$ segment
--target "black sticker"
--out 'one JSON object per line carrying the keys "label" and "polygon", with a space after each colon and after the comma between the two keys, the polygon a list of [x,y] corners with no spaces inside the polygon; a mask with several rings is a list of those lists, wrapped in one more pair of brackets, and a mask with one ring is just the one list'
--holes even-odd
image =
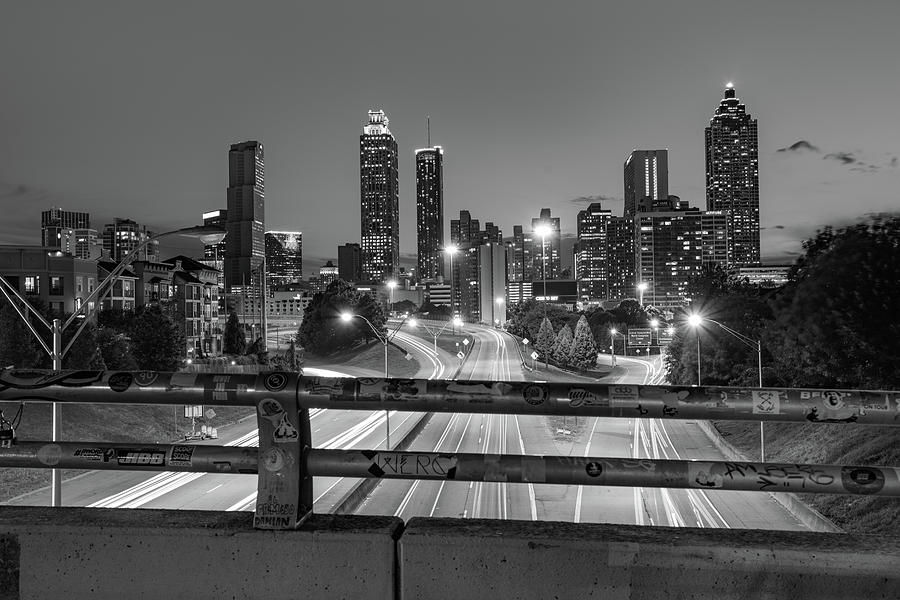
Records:
{"label": "black sticker", "polygon": [[118,372],[120,373],[115,373],[110,376],[107,382],[111,390],[118,392],[123,392],[131,387],[133,380],[132,374],[128,372]]}
{"label": "black sticker", "polygon": [[599,477],[602,473],[602,465],[597,462],[591,462],[586,464],[586,472],[588,476],[593,477]]}
{"label": "black sticker", "polygon": [[265,387],[270,391],[275,392],[280,391],[285,388],[288,382],[288,378],[286,374],[278,372],[267,374],[264,380]]}
{"label": "black sticker", "polygon": [[134,380],[137,385],[143,387],[148,386],[155,382],[158,377],[158,372],[154,371],[138,371],[134,376]]}
{"label": "black sticker", "polygon": [[380,468],[377,464],[372,464],[368,470],[369,473],[376,477],[383,477],[384,473],[384,470]]}
{"label": "black sticker", "polygon": [[527,403],[533,406],[538,406],[544,403],[547,393],[545,387],[535,384],[528,384],[523,389],[523,397]]}
{"label": "black sticker", "polygon": [[872,494],[881,491],[884,486],[885,481],[883,472],[879,469],[868,467],[842,467],[842,482],[844,489],[850,492],[860,494]]}

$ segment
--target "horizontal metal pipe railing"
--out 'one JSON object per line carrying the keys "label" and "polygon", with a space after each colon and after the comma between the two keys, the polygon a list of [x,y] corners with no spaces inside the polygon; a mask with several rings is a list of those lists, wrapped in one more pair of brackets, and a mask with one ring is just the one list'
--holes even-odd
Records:
{"label": "horizontal metal pipe railing", "polygon": [[307,377],[288,373],[265,373],[254,375],[195,373],[12,370],[0,370],[0,401],[30,401],[135,404],[198,404],[254,406],[263,398],[285,399],[304,408],[552,415],[678,419],[697,419],[900,425],[900,391],[731,387],[656,386],[586,383],[426,380],[420,379],[346,378]]}
{"label": "horizontal metal pipe railing", "polygon": [[[900,497],[900,468],[751,462],[666,460],[607,457],[579,457],[360,450],[309,449],[304,455],[305,465],[302,471],[311,476],[393,479],[408,479],[663,488],[827,494],[853,494]],[[11,448],[0,448],[0,467],[200,472],[257,474],[258,448],[180,444],[102,444],[94,442],[23,442]]]}

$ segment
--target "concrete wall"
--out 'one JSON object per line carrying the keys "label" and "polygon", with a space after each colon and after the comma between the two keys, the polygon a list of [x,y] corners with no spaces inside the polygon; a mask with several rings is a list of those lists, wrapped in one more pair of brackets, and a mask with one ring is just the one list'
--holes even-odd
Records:
{"label": "concrete wall", "polygon": [[0,507],[0,598],[299,598],[572,598],[637,599],[668,597],[698,599],[789,598],[798,599],[899,598],[900,590],[900,539],[878,536],[736,530],[681,529],[565,523],[413,518],[404,526],[397,518],[316,515],[299,531],[276,532],[252,530],[250,513],[68,508]]}

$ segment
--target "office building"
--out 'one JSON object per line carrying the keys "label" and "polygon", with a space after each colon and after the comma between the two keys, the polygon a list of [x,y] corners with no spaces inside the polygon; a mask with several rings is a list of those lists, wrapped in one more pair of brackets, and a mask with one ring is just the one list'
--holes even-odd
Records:
{"label": "office building", "polygon": [[443,149],[439,146],[415,150],[416,176],[417,238],[417,275],[420,280],[435,280],[443,276],[444,221],[443,212]]}
{"label": "office building", "polygon": [[480,226],[480,221],[471,217],[470,211],[461,209],[459,219],[451,220],[450,232],[451,234],[451,243],[460,246],[467,246],[473,243],[479,238]]}
{"label": "office building", "polygon": [[[477,245],[469,245],[457,254],[458,271],[458,285],[454,291],[457,299],[457,311],[464,320],[477,323],[494,324],[496,319],[500,319],[501,312],[505,316],[505,305],[507,301],[506,287],[506,247],[501,243],[488,243]],[[499,298],[503,299],[502,307],[495,301]]]}
{"label": "office building", "polygon": [[668,185],[668,152],[665,148],[657,150],[633,150],[624,163],[624,216],[628,217],[640,212],[648,212],[660,209],[659,203],[667,203],[669,198]]}
{"label": "office building", "polygon": [[596,300],[607,299],[609,291],[608,272],[608,249],[607,228],[612,216],[611,211],[602,209],[601,203],[591,203],[587,208],[579,212],[577,216],[577,240],[575,248],[575,278],[578,283],[578,290],[579,298],[583,300]]}
{"label": "office building", "polygon": [[359,282],[361,279],[361,249],[359,244],[355,243],[348,243],[338,247],[338,275],[340,279],[349,282]]}
{"label": "office building", "polygon": [[513,237],[508,246],[508,261],[509,273],[508,277],[509,281],[518,281],[530,280],[530,275],[527,279],[525,275],[526,259],[526,247],[525,237],[522,225],[515,225],[513,228]]}
{"label": "office building", "polygon": [[302,232],[282,231],[266,231],[265,238],[266,278],[268,287],[281,287],[302,281]]}
{"label": "office building", "polygon": [[369,120],[360,138],[361,240],[362,280],[369,282],[384,282],[395,276],[399,269],[399,202],[398,145],[388,127],[390,121],[381,110],[368,112]]}
{"label": "office building", "polygon": [[230,292],[249,287],[253,294],[260,294],[263,283],[262,272],[265,253],[265,165],[263,145],[255,140],[231,145],[229,152],[229,176],[227,194],[225,272],[226,289]]}
{"label": "office building", "polygon": [[[532,219],[531,228],[532,234],[531,238],[532,268],[532,276],[534,281],[546,279],[551,280],[559,277],[561,273],[560,250],[560,222],[559,217],[552,217],[550,208],[542,208],[540,217]],[[538,227],[545,227],[550,232],[543,236],[538,234]]]}
{"label": "office building", "polygon": [[338,279],[339,275],[339,268],[333,264],[332,260],[328,260],[319,270],[318,285],[320,291],[324,291],[329,285]]}
{"label": "office building", "polygon": [[74,255],[74,239],[71,246],[68,250],[65,246],[64,235],[77,229],[90,229],[90,217],[88,212],[81,212],[67,211],[55,207],[41,213],[41,244],[45,247],[62,251]]}
{"label": "office building", "polygon": [[[707,213],[694,209],[683,211],[638,213],[634,219],[637,234],[636,245],[636,283],[645,283],[647,287],[643,294],[643,304],[663,309],[670,309],[682,306],[688,301],[687,288],[692,279],[702,275],[705,267],[712,265],[725,266],[727,257],[727,217],[725,213],[717,211]],[[638,297],[636,290],[632,289],[625,297]]]}
{"label": "office building", "polygon": [[[227,240],[223,238],[221,241],[215,244],[204,244],[204,259],[223,263],[215,268],[220,270],[224,270],[224,262],[227,251]],[[202,214],[203,226],[215,226],[227,231],[227,209],[216,209],[218,210],[209,211]]]}
{"label": "office building", "polygon": [[728,264],[735,266],[751,266],[760,264],[760,241],[758,136],[757,123],[746,110],[746,106],[738,100],[733,84],[729,83],[725,88],[724,96],[705,130],[706,184],[706,207],[708,211],[724,211],[728,216]]}
{"label": "office building", "polygon": [[607,286],[606,299],[611,301],[634,297],[635,283],[635,223],[633,218],[625,217],[612,217],[608,220],[606,229],[607,247]]}
{"label": "office building", "polygon": [[147,239],[151,238],[156,234],[145,227],[130,219],[114,218],[113,223],[106,224],[103,233],[103,250],[108,258],[115,262],[120,262],[135,249],[141,247],[134,260],[159,261],[159,255],[158,240],[145,243]]}

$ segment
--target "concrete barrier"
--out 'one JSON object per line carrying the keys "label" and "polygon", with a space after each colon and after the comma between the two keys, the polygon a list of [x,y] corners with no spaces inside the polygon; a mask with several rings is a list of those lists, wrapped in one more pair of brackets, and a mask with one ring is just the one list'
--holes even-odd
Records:
{"label": "concrete barrier", "polygon": [[631,599],[680,598],[720,600],[754,598],[831,599],[900,597],[900,540],[888,537],[822,533],[644,527],[617,525],[414,518],[409,521],[398,544],[400,598],[432,599],[451,598],[586,598]]}
{"label": "concrete barrier", "polygon": [[603,598],[639,600],[664,597],[718,600],[753,598],[836,599],[900,598],[900,539],[884,536],[741,530],[685,529],[570,523],[413,518],[404,529],[400,518],[318,514],[297,531],[252,530],[250,514],[195,511],[14,507],[0,507],[0,599],[49,598],[420,598]]}
{"label": "concrete barrier", "polygon": [[17,507],[0,507],[0,599],[89,598],[323,598],[393,598],[395,586],[395,539],[403,528],[399,518],[315,515],[298,531],[264,531],[252,529],[252,514],[229,512]]}

